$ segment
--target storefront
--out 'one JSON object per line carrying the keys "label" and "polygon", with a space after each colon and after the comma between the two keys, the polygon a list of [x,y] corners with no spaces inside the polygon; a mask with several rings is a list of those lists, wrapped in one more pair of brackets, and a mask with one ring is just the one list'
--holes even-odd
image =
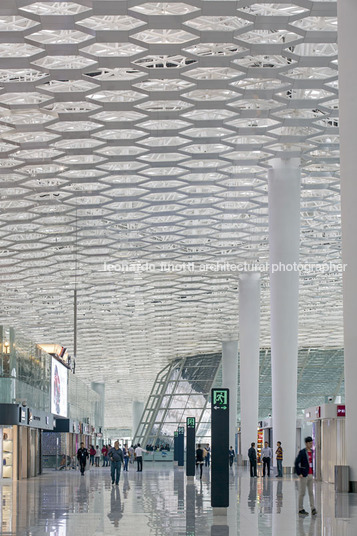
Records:
{"label": "storefront", "polygon": [[58,470],[76,468],[77,463],[76,458],[76,454],[82,441],[88,449],[91,437],[89,433],[89,425],[84,424],[74,420],[65,418],[56,418],[53,431],[43,434],[42,439],[42,462],[44,469],[54,469]]}
{"label": "storefront", "polygon": [[18,438],[18,426],[1,426],[0,429],[1,438],[0,439],[0,456],[3,461],[0,467],[0,478],[13,479],[13,474],[17,474],[17,457],[13,455],[19,450],[17,446]]}
{"label": "storefront", "polygon": [[39,475],[42,471],[41,460],[41,438],[42,430],[49,430],[53,428],[53,420],[51,415],[41,411],[34,410],[14,404],[0,404],[0,458],[3,462],[0,466],[0,478],[13,480],[29,478]]}

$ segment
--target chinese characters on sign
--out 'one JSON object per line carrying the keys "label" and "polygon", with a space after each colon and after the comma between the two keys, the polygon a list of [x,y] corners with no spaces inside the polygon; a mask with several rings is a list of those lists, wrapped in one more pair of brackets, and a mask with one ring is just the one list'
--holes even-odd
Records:
{"label": "chinese characters on sign", "polygon": [[187,420],[187,427],[195,427],[195,418],[193,417],[188,417]]}
{"label": "chinese characters on sign", "polygon": [[229,465],[227,461],[227,453],[229,449],[229,389],[225,388],[214,388],[211,392],[211,440],[213,456],[211,462],[211,506],[214,508],[227,508],[229,505]]}

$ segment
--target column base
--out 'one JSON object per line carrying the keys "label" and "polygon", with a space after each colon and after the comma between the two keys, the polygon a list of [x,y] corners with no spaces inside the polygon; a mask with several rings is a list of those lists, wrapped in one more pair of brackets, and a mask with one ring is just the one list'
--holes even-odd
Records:
{"label": "column base", "polygon": [[[226,520],[228,508],[224,507],[213,507],[213,515],[215,520],[215,524],[225,524],[227,523],[227,518]],[[221,521],[217,518],[222,518],[222,523],[218,522]]]}
{"label": "column base", "polygon": [[188,482],[193,482],[194,480],[194,476],[188,476],[186,477]]}
{"label": "column base", "polygon": [[173,462],[174,466],[178,466],[178,461],[175,461]]}
{"label": "column base", "polygon": [[349,489],[350,493],[357,493],[357,482],[355,481],[350,481],[349,484]]}

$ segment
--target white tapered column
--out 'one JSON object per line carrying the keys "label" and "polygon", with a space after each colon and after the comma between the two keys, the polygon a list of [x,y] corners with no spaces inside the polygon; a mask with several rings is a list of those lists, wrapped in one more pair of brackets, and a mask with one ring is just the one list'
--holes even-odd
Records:
{"label": "white tapered column", "polygon": [[235,447],[235,435],[237,431],[237,399],[238,377],[238,340],[233,341],[226,341],[222,342],[222,387],[229,389],[229,438],[230,446]]}
{"label": "white tapered column", "polygon": [[272,371],[272,402],[273,434],[274,446],[277,441],[281,441],[284,452],[284,467],[293,467],[296,454],[297,363],[298,351],[298,313],[299,291],[299,273],[298,269],[300,238],[300,178],[299,159],[277,159],[272,162],[273,167],[269,170],[268,179],[269,223],[271,315],[271,349]]}
{"label": "white tapered column", "polygon": [[140,401],[136,400],[135,399],[132,403],[132,432],[133,438],[137,431],[139,436],[141,432],[141,426],[139,431],[138,429],[141,420],[144,409],[144,403]]}
{"label": "white tapered column", "polygon": [[351,489],[357,493],[357,459],[356,455],[357,435],[357,361],[356,357],[357,337],[356,321],[357,317],[357,250],[356,246],[357,222],[356,140],[357,117],[357,104],[355,92],[357,81],[357,66],[353,51],[356,47],[356,34],[357,4],[356,0],[342,0],[337,2],[338,20],[339,64],[340,120],[341,190],[342,224],[342,257],[347,266],[343,276],[344,357],[345,375],[346,427],[346,453],[347,463],[350,467],[350,473]]}
{"label": "white tapered column", "polygon": [[246,273],[240,275],[239,284],[239,326],[240,348],[240,397],[241,419],[241,444],[243,460],[247,460],[247,455],[248,449],[253,441],[257,442],[258,407],[259,401],[259,361],[260,339],[260,273]]}

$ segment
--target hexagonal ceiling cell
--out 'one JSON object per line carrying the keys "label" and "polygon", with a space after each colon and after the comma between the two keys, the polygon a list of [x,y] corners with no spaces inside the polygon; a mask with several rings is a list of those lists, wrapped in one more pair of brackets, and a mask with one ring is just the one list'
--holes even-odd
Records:
{"label": "hexagonal ceiling cell", "polygon": [[35,2],[24,7],[20,8],[20,12],[23,12],[43,16],[73,16],[78,14],[82,14],[90,9],[86,7],[71,1],[67,1],[61,2],[55,1],[53,2]]}
{"label": "hexagonal ceiling cell", "polygon": [[142,14],[154,16],[156,15],[160,16],[173,15],[177,16],[181,16],[192,13],[200,9],[186,3],[180,2],[172,3],[174,2],[148,2],[128,9],[131,11]]}
{"label": "hexagonal ceiling cell", "polygon": [[[327,258],[340,259],[338,96],[335,1],[314,3],[304,0],[283,2],[207,0],[171,2],[132,2],[125,13],[119,13],[121,2],[106,2],[106,16],[100,10],[100,1],[22,2],[7,0],[8,12],[0,17],[0,189],[1,195],[0,242],[5,248],[2,280],[12,287],[0,286],[0,297],[6,321],[38,340],[55,340],[73,350],[72,304],[75,278],[79,297],[77,371],[84,380],[107,381],[107,408],[116,402],[117,391],[101,361],[109,362],[112,378],[126,377],[122,385],[122,427],[130,427],[131,397],[135,391],[145,400],[157,372],[174,356],[220,350],[222,333],[236,333],[238,309],[236,286],[237,273],[216,274],[193,272],[194,285],[187,281],[187,274],[139,270],[125,273],[104,271],[104,262],[146,263],[239,261],[268,258],[267,173],[270,158],[292,153],[301,157],[303,193],[301,262],[315,263]],[[342,344],[341,274],[331,274],[328,283],[308,277],[301,277],[300,322],[300,345]],[[270,345],[268,275],[263,274],[261,345]],[[53,300],[42,300],[46,293],[61,303],[61,315],[53,313]],[[21,295],[21,308],[9,288]],[[94,349],[93,338],[101,342]],[[107,409],[106,422],[112,422]]]}
{"label": "hexagonal ceiling cell", "polygon": [[124,31],[133,30],[146,24],[142,21],[130,16],[124,15],[99,15],[97,16],[93,16],[89,18],[83,19],[79,22],[78,21],[78,26],[83,27],[96,32],[101,31]]}

